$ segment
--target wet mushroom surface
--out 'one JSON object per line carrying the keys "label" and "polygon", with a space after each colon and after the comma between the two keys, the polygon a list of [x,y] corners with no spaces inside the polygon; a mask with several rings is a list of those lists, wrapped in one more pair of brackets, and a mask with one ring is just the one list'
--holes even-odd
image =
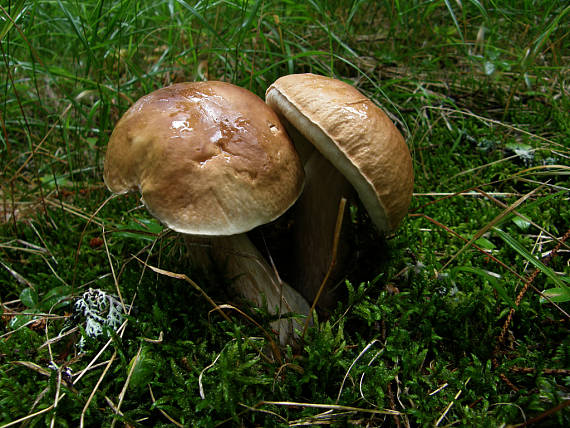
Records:
{"label": "wet mushroom surface", "polygon": [[[337,79],[307,73],[283,76],[273,83],[266,92],[266,101],[278,114],[288,130],[303,161],[306,177],[305,188],[295,207],[295,277],[292,282],[310,302],[314,299],[331,263],[335,227],[341,199],[352,199],[356,194],[379,234],[385,234],[393,231],[405,215],[411,200],[413,184],[413,173],[411,157],[403,137],[392,122],[383,111],[354,87]],[[337,250],[335,270],[329,281],[333,283],[343,277],[349,256],[348,247],[342,241]],[[336,297],[332,291],[323,293],[320,302],[321,307],[329,308],[335,304]],[[351,234],[349,221],[344,221],[344,234]]]}
{"label": "wet mushroom surface", "polygon": [[[195,264],[207,269],[212,261],[218,266],[223,266],[235,289],[239,294],[258,305],[266,305],[270,312],[277,315],[290,312],[307,315],[308,305],[299,294],[280,279],[247,237],[246,232],[258,226],[272,221],[281,215],[295,202],[303,187],[303,170],[295,149],[274,112],[258,97],[247,90],[225,82],[212,81],[181,83],[159,89],[139,99],[119,120],[110,138],[105,159],[104,180],[111,191],[118,194],[140,190],[142,200],[150,213],[172,230],[185,234],[189,256]],[[283,344],[294,338],[294,321],[282,319],[274,325]]]}

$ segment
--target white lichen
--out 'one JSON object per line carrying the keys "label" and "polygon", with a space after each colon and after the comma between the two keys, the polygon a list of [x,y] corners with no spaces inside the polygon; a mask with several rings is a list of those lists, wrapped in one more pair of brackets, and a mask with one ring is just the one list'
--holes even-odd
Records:
{"label": "white lichen", "polygon": [[75,301],[73,309],[75,311],[73,316],[77,323],[82,323],[85,333],[79,342],[79,347],[82,351],[86,341],[86,337],[92,338],[96,338],[100,336],[106,331],[108,336],[111,331],[117,331],[123,321],[123,307],[120,301],[114,296],[102,290],[89,288],[80,298]]}

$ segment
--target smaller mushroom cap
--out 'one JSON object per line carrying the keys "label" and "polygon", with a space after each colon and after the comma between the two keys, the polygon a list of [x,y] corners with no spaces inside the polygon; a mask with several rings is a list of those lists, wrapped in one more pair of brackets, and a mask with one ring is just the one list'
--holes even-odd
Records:
{"label": "smaller mushroom cap", "polygon": [[355,189],[377,228],[382,232],[393,231],[406,214],[411,201],[413,184],[413,171],[411,157],[403,137],[385,113],[370,100],[349,84],[328,77],[311,74],[295,74],[281,77],[269,87],[266,93],[266,102],[287,122],[308,140],[345,176]]}
{"label": "smaller mushroom cap", "polygon": [[194,235],[228,235],[241,233],[277,218],[293,204],[302,190],[303,176],[302,166],[293,146],[277,116],[259,97],[247,90],[225,82],[211,81],[175,84],[155,91],[139,99],[123,116],[116,125],[108,144],[104,168],[104,180],[109,189],[118,194],[140,189],[144,203],[153,215],[173,230]]}

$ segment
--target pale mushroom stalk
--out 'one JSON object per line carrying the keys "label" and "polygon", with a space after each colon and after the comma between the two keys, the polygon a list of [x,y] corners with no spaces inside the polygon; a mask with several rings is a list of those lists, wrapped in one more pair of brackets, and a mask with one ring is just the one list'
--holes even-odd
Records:
{"label": "pale mushroom stalk", "polygon": [[[294,249],[292,256],[294,269],[289,273],[293,284],[311,305],[331,265],[333,249],[334,232],[341,199],[352,200],[355,192],[350,183],[338,169],[322,155],[308,139],[310,135],[305,136],[301,130],[311,129],[311,123],[298,113],[297,109],[279,92],[267,90],[267,103],[274,108],[292,140],[303,165],[305,173],[305,182],[303,192],[292,209],[294,225],[293,233]],[[341,230],[342,238],[337,249],[337,256],[318,304],[320,308],[333,308],[337,298],[335,287],[345,274],[350,257],[351,248],[346,242],[353,230],[350,220],[350,215],[345,215]],[[298,128],[288,121],[297,122]]]}
{"label": "pale mushroom stalk", "polygon": [[[227,276],[234,278],[238,293],[257,304],[267,304],[270,313],[279,315],[282,311],[308,315],[308,304],[287,284],[281,283],[245,234],[249,230],[274,220],[292,206],[302,190],[303,172],[299,158],[275,113],[258,97],[245,89],[223,82],[209,81],[176,84],[153,92],[141,98],[127,111],[116,125],[108,145],[105,163],[104,179],[110,190],[118,194],[139,189],[143,201],[150,213],[171,229],[185,234],[193,261],[213,259],[216,264],[225,263],[230,270]],[[302,322],[294,323],[289,320],[280,320],[275,324],[282,344],[294,339],[293,327],[300,327]],[[209,248],[200,247],[200,242],[207,242]]]}
{"label": "pale mushroom stalk", "polygon": [[[338,212],[338,201],[350,193],[349,186],[354,189],[379,233],[393,232],[406,213],[411,200],[413,183],[413,171],[410,153],[401,134],[383,111],[351,85],[332,78],[310,74],[298,74],[281,77],[269,87],[266,93],[266,102],[278,113],[289,132],[304,163],[306,176],[305,190],[296,209],[297,230],[295,248],[299,261],[295,268],[301,271],[294,284],[310,301],[317,292],[330,262],[334,226]],[[336,298],[332,293],[322,295],[325,308],[331,306]],[[342,276],[342,244],[341,240],[337,279]],[[312,152],[308,145],[315,147]]]}
{"label": "pale mushroom stalk", "polygon": [[[205,237],[185,236],[189,257],[193,265],[208,269],[212,262],[218,267],[223,267],[225,276],[231,281],[233,290],[241,297],[260,307],[267,307],[270,313],[277,315],[294,314],[308,315],[309,311],[309,305],[299,293],[286,283],[282,281],[273,269],[245,234],[239,234],[221,237]],[[278,332],[280,343],[285,344],[298,337],[297,331],[302,329],[303,320],[292,318],[283,318],[272,323],[272,328]]]}
{"label": "pale mushroom stalk", "polygon": [[[309,156],[304,164],[305,170],[305,185],[304,190],[293,208],[294,229],[293,234],[295,251],[293,253],[295,270],[292,274],[292,284],[297,285],[306,299],[311,303],[315,298],[319,288],[329,269],[332,260],[334,235],[340,202],[342,198],[350,200],[354,193],[352,186],[336,168],[315,149]],[[322,308],[334,308],[338,293],[335,293],[335,287],[346,273],[347,264],[350,260],[351,247],[349,243],[349,238],[353,230],[349,214],[345,214],[335,260],[325,288],[319,299],[318,305]]]}

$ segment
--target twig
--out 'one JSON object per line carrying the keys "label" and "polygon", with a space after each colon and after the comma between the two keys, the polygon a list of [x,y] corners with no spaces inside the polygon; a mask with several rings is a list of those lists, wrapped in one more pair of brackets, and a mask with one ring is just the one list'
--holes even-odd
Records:
{"label": "twig", "polygon": [[566,376],[570,375],[570,369],[562,369],[544,368],[538,369],[530,367],[522,367],[514,366],[509,369],[514,372],[519,373],[527,374],[539,372],[546,375],[566,375]]}
{"label": "twig", "polygon": [[80,417],[80,428],[84,428],[84,420],[85,414],[94,396],[105,376],[115,359],[118,352],[115,350],[104,370],[100,376],[95,386],[91,392],[86,403],[83,408]]}
{"label": "twig", "polygon": [[[535,268],[531,275],[527,279],[523,287],[517,296],[515,302],[515,306],[511,308],[504,323],[500,334],[497,339],[497,343],[493,353],[492,363],[495,369],[499,367],[497,356],[499,352],[499,348],[504,344],[505,337],[509,326],[516,309],[520,304],[526,292],[540,272],[539,268]],[[548,264],[553,257],[555,257],[562,244],[570,237],[570,228],[561,239],[556,246],[544,260],[544,264]],[[519,390],[507,377],[504,373],[500,373],[499,376],[509,387],[515,391]]]}
{"label": "twig", "polygon": [[[374,406],[374,404],[369,401],[365,396],[363,391],[363,387],[364,379],[366,372],[363,372],[360,378],[359,385],[359,389],[360,395],[364,401],[365,401],[371,405]],[[383,353],[385,348],[381,348],[383,349],[378,350],[375,355],[371,358],[366,367],[370,367],[377,357]],[[391,409],[395,411],[395,403],[391,404]],[[388,385],[389,388],[391,384],[391,381]]]}
{"label": "twig", "polygon": [[106,238],[105,228],[103,223],[102,229],[102,233],[104,245],[109,264],[118,296],[122,306],[123,312],[126,313],[127,311],[120,289],[118,281],[111,258]]}
{"label": "twig", "polygon": [[[175,420],[170,416],[163,410],[159,408],[158,407],[159,412],[164,416],[171,422],[178,427],[183,427],[183,425]],[[150,394],[153,404],[157,403],[156,402],[150,383],[149,382],[148,386]]]}
{"label": "twig", "polygon": [[258,407],[264,405],[272,405],[292,407],[296,407],[315,408],[322,409],[339,410],[359,412],[375,414],[392,415],[398,415],[402,413],[393,410],[385,409],[369,409],[333,404],[307,403],[300,402],[280,401],[261,401],[254,407]]}
{"label": "twig", "polygon": [[104,201],[101,204],[89,218],[88,216],[87,222],[84,226],[79,238],[75,256],[74,265],[73,277],[71,283],[74,288],[76,276],[78,264],[79,255],[83,238],[87,230],[88,225],[93,222],[101,227],[104,226],[102,222],[98,223],[94,220],[101,209],[110,201],[119,195],[113,194]]}
{"label": "twig", "polygon": [[216,356],[216,357],[212,363],[211,363],[203,369],[201,371],[198,380],[200,397],[204,400],[206,398],[205,395],[202,380],[202,378],[205,372],[209,369],[213,367],[221,356],[225,348]]}
{"label": "twig", "polygon": [[[277,359],[281,362],[281,357],[279,349],[267,331],[258,323],[252,318],[239,309],[231,305],[217,305],[211,298],[199,285],[186,275],[172,272],[161,269],[148,264],[144,261],[133,255],[133,257],[145,266],[152,270],[153,272],[173,278],[177,279],[181,279],[187,282],[203,296],[212,306],[214,310],[221,314],[226,321],[231,322],[229,316],[221,309],[228,308],[236,311],[239,313],[262,330],[268,339]],[[261,353],[261,354],[268,362],[272,362],[265,354]]]}
{"label": "twig", "polygon": [[[499,346],[503,344],[506,333],[511,321],[514,314],[515,310],[519,305],[528,289],[532,284],[540,272],[539,268],[535,268],[531,275],[527,279],[523,287],[517,296],[515,302],[515,306],[510,309],[509,313],[498,338]],[[569,229],[550,253],[544,260],[544,265],[548,264],[553,257],[555,257],[558,251],[562,245],[570,236],[570,229]]]}
{"label": "twig", "polygon": [[570,406],[570,399],[568,399],[563,401],[556,406],[529,420],[521,424],[515,425],[515,427],[523,427],[528,426],[537,422],[569,406]]}
{"label": "twig", "polygon": [[[524,215],[515,210],[511,212],[523,220],[529,223],[548,236],[553,239],[557,241],[557,237],[535,222]],[[508,205],[498,200],[492,196],[492,193],[487,193],[477,187],[476,191],[499,206],[504,209],[508,207]],[[567,244],[563,243],[566,248],[570,248]]]}
{"label": "twig", "polygon": [[491,123],[505,127],[527,135],[536,138],[545,142],[551,145],[560,147],[564,147],[563,145],[547,138],[532,133],[522,129],[505,123],[500,121],[488,118],[475,114],[471,112],[454,109],[446,107],[432,106],[426,106],[422,109],[429,109],[445,111],[452,113],[456,113],[464,115],[473,117],[483,122]]}
{"label": "twig", "polygon": [[[102,226],[103,220],[95,216],[97,215],[90,216],[82,212],[77,208],[73,206],[62,201],[54,201],[46,197],[45,200],[46,204],[63,210],[64,211],[74,215],[82,219],[87,221],[89,223],[91,222],[99,226]],[[111,198],[115,197],[114,194]]]}
{"label": "twig", "polygon": [[[125,395],[133,373],[139,361],[142,350],[142,345],[140,345],[136,355],[133,361],[122,389],[119,395],[119,400],[116,407],[115,413],[118,414],[120,413],[120,408],[122,404]],[[113,417],[113,420],[111,424],[111,428],[113,428],[117,419]]]}
{"label": "twig", "polygon": [[[418,213],[414,214],[408,214],[408,216],[413,217],[419,217],[424,218],[430,222],[452,234],[465,242],[469,242],[469,240],[453,230],[434,219],[422,213]],[[486,251],[478,246],[474,243],[472,243],[471,246],[507,270],[518,278],[522,280],[525,278],[503,262],[498,259],[491,254]]]}
{"label": "twig", "polygon": [[186,281],[188,283],[196,290],[211,304],[214,309],[218,311],[225,320],[231,322],[231,320],[228,315],[223,312],[220,308],[202,288],[195,282],[186,275],[172,272],[153,266],[148,264],[144,261],[135,256],[133,256],[135,259],[145,266],[149,268],[154,272],[169,277]]}
{"label": "twig", "polygon": [[[412,197],[427,196],[465,196],[480,197],[482,193],[475,191],[462,191],[458,192],[436,192],[418,193],[414,192]],[[520,193],[504,192],[489,192],[488,194],[492,195],[496,197],[505,197],[520,196]]]}
{"label": "twig", "polygon": [[[387,388],[388,398],[389,396],[390,407],[392,410],[396,410],[396,405],[392,388],[392,379],[388,383]],[[385,320],[381,320],[381,335],[382,339],[386,344],[386,333],[387,333]],[[400,419],[399,415],[392,415],[392,417],[397,427],[397,428],[401,427]],[[397,374],[394,379],[397,383]],[[398,365],[398,360],[396,360],[395,364]],[[364,373],[363,376],[364,378]]]}
{"label": "twig", "polygon": [[56,342],[69,335],[78,331],[80,327],[76,326],[63,333],[61,333],[57,336],[53,338],[47,340],[37,349],[41,349]]}
{"label": "twig", "polygon": [[[456,394],[453,399],[446,407],[441,415],[438,419],[435,424],[436,428],[440,424],[443,419],[447,414],[455,402],[459,397],[462,393],[462,389],[460,389]],[[464,384],[464,388],[466,387],[469,382],[471,378],[469,377]]]}
{"label": "twig", "polygon": [[62,379],[61,368],[58,367],[57,374],[56,392],[53,405],[53,411],[54,409],[50,423],[50,428],[53,428],[55,424],[56,416],[56,409],[61,398],[60,394],[61,388]]}
{"label": "twig", "polygon": [[238,403],[238,406],[239,405],[250,411],[263,413],[271,415],[282,420],[283,422],[288,423],[287,419],[280,415],[276,413],[269,410],[256,408],[242,403]]}
{"label": "twig", "polygon": [[[0,428],[5,428],[19,424],[27,420],[48,412],[52,410],[54,408],[53,404],[39,411],[8,423],[0,426]],[[63,398],[64,394],[61,398]]]}
{"label": "twig", "polygon": [[23,276],[2,261],[0,259],[0,265],[2,265],[16,280],[19,283],[35,290],[35,289],[34,285]]}
{"label": "twig", "polygon": [[[240,309],[232,305],[228,304],[223,304],[218,306],[219,309],[229,309],[233,310],[237,312],[246,319],[253,324],[262,331],[264,335],[268,340],[271,348],[275,357],[280,364],[282,364],[282,359],[281,352],[279,348],[268,331],[261,326],[257,321],[247,314]],[[268,357],[260,350],[258,350],[261,356],[269,363],[273,363],[273,361]],[[245,336],[246,340],[250,343],[252,343],[249,337]]]}
{"label": "twig", "polygon": [[124,415],[117,407],[113,402],[108,396],[104,396],[105,399],[107,403],[111,408],[114,413],[120,415],[120,416],[124,416]]}
{"label": "twig", "polygon": [[[106,343],[93,358],[87,366],[83,369],[79,375],[74,378],[73,384],[76,384],[87,372],[94,364],[97,359],[103,354],[107,347],[111,345],[113,338],[110,338]],[[116,333],[122,338],[123,335],[129,320],[127,319],[116,329]],[[132,309],[132,305],[129,309],[130,310]]]}
{"label": "twig", "polygon": [[367,352],[369,348],[375,344],[376,343],[381,341],[377,339],[375,339],[365,346],[365,347],[353,361],[349,367],[343,378],[335,403],[338,404],[339,401],[341,396],[344,385],[345,382],[352,368],[361,357]]}

